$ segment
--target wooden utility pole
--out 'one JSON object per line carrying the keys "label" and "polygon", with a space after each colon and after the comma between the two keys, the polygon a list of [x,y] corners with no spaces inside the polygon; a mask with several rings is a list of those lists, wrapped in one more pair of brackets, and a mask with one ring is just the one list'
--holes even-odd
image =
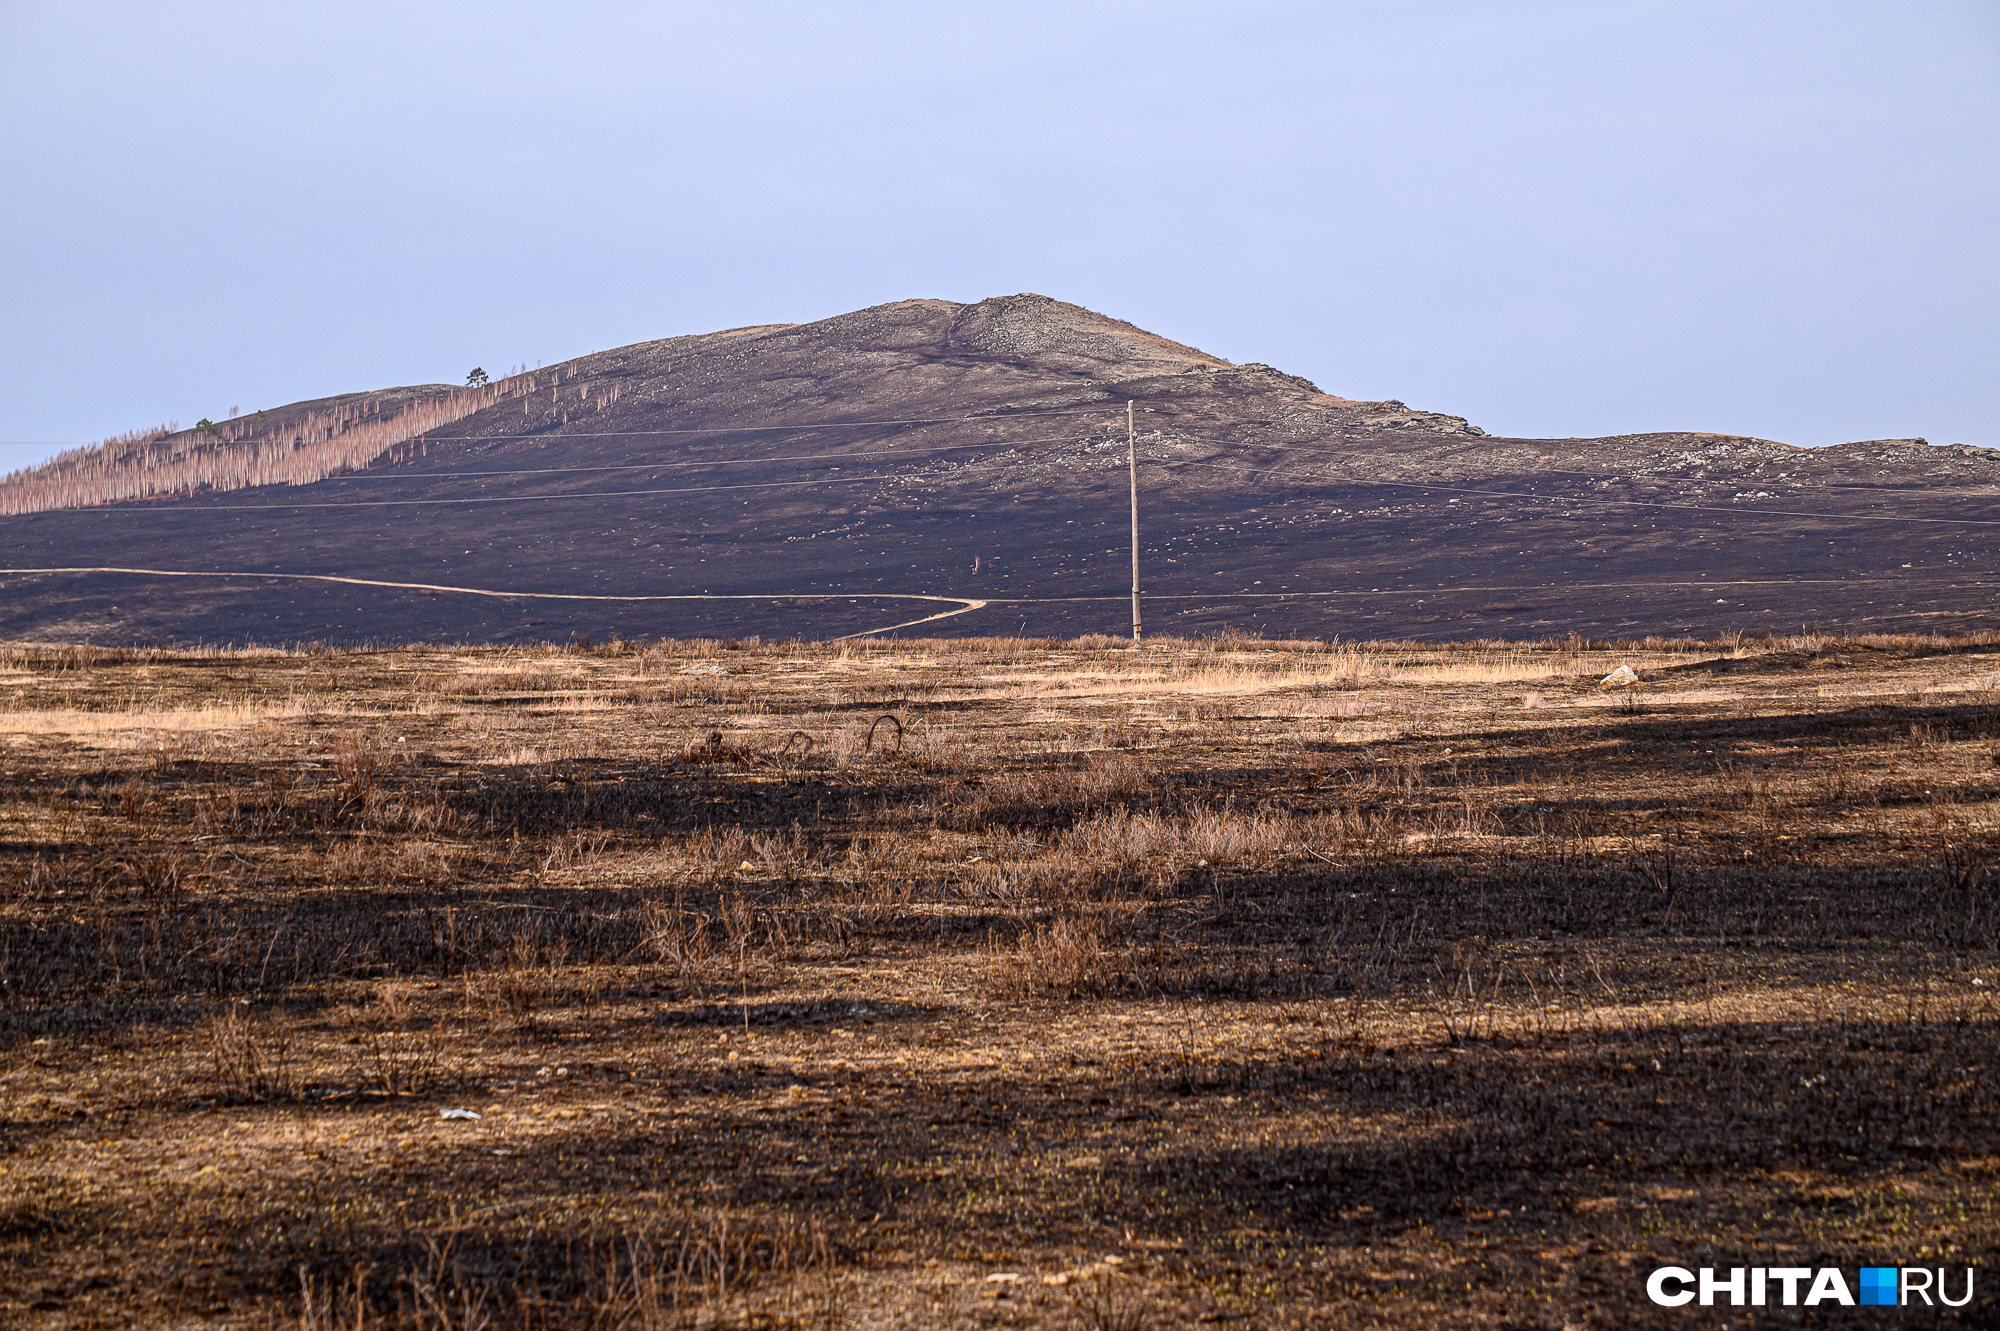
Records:
{"label": "wooden utility pole", "polygon": [[1141,639],[1141,611],[1139,577],[1139,535],[1137,503],[1136,456],[1136,436],[1132,401],[1128,399],[1128,462],[1130,481],[1132,558],[1132,637],[1135,644]]}

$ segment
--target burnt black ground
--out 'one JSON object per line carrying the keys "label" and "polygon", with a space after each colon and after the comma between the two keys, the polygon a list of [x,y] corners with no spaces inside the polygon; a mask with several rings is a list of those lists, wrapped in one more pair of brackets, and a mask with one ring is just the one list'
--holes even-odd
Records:
{"label": "burnt black ground", "polygon": [[880,627],[927,613],[913,603],[788,602],[794,596],[902,593],[984,598],[986,609],[925,627],[923,633],[1064,635],[1129,631],[1124,402],[1135,401],[1141,440],[1142,561],[1150,632],[1444,640],[1783,631],[1968,631],[2000,626],[1993,542],[2000,454],[1884,441],[1811,451],[1723,434],[1659,434],[1583,440],[1492,439],[1456,417],[1336,397],[1264,366],[1236,366],[1073,306],[1026,294],[972,304],[906,301],[824,321],[638,344],[539,372],[546,387],[440,431],[410,458],[324,482],[0,519],[0,566],[316,573],[521,592],[758,596],[758,602],[568,603],[262,581],[191,582],[106,574],[0,576],[0,636],[98,641],[527,641],[608,635],[823,636]]}

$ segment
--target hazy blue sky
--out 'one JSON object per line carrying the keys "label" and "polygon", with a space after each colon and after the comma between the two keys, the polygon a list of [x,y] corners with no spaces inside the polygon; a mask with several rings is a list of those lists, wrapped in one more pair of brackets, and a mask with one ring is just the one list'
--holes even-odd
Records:
{"label": "hazy blue sky", "polygon": [[822,317],[895,298],[1041,292],[1104,311],[1234,360],[1265,360],[1335,391],[1459,413],[1495,432],[1541,436],[1697,427],[1813,443],[1898,434],[2000,445],[2000,5],[1991,0],[1763,3],[1012,3],[460,5],[344,3],[327,5],[0,3],[0,441],[0,469],[116,430],[366,387],[441,380],[683,332]]}

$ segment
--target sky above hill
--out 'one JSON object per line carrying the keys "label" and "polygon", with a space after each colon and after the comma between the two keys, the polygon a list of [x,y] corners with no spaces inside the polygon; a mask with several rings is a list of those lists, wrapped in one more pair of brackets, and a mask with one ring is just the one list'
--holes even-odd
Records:
{"label": "sky above hill", "polygon": [[1394,397],[1514,436],[1705,428],[1811,444],[1893,435],[2000,446],[2000,7],[1987,0],[1587,3],[596,4],[581,14],[545,4],[349,3],[331,6],[0,3],[0,163],[10,200],[0,223],[0,471],[124,429],[388,384],[449,381],[667,335],[818,318],[913,295],[968,300],[1029,289],[1088,306],[1230,359],[1265,361],[1348,397]]}

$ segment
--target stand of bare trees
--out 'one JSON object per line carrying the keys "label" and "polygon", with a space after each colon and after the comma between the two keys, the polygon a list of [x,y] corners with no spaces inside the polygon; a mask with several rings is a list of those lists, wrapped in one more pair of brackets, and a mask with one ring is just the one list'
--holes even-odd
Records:
{"label": "stand of bare trees", "polygon": [[361,394],[326,405],[301,406],[177,431],[170,425],[132,432],[59,454],[47,462],[0,477],[0,515],[17,515],[165,495],[218,492],[272,484],[304,485],[369,465],[391,450],[500,402],[534,392],[538,377],[559,379],[559,372],[544,377],[519,373],[480,387],[404,390],[399,393]]}

